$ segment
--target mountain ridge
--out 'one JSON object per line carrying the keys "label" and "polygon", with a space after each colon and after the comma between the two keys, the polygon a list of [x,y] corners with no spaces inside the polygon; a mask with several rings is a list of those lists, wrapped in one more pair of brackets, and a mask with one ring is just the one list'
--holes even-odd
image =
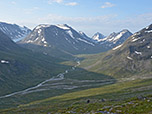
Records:
{"label": "mountain ridge", "polygon": [[20,40],[26,37],[31,31],[30,29],[25,26],[22,27],[16,24],[11,24],[3,22],[0,22],[0,30],[7,35],[13,40],[15,41],[15,42]]}

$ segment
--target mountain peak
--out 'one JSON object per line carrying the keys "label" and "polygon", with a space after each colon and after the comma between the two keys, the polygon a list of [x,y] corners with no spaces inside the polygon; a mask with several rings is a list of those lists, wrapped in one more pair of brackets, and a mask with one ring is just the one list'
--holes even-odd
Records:
{"label": "mountain peak", "polygon": [[129,31],[130,30],[124,29],[123,30],[117,33],[114,32],[110,34],[110,35],[105,38],[100,40],[100,41],[102,44],[105,43],[110,43],[111,46],[111,44],[114,45],[119,45],[123,43],[125,41],[127,41],[125,40],[133,34]]}
{"label": "mountain peak", "polygon": [[35,29],[46,28],[46,27],[50,27],[52,25],[46,24],[41,24],[37,26],[36,25]]}
{"label": "mountain peak", "polygon": [[101,39],[105,38],[105,36],[99,32],[98,32],[94,34],[92,38],[92,39],[96,41],[100,41]]}
{"label": "mountain peak", "polygon": [[57,24],[56,26],[61,29],[68,30],[71,28],[71,27],[66,24]]}
{"label": "mountain peak", "polygon": [[123,30],[118,33],[121,33],[123,34],[128,32],[132,33],[127,29],[123,29]]}
{"label": "mountain peak", "polygon": [[55,25],[45,24],[41,24],[39,25],[34,29],[47,28],[52,26],[53,27],[57,27],[64,30],[68,30],[72,28],[66,24],[59,24]]}

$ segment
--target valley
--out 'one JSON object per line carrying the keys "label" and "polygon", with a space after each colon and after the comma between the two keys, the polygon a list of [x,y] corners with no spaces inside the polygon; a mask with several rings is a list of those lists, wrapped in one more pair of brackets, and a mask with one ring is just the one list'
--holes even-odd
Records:
{"label": "valley", "polygon": [[[91,38],[82,32],[78,32],[68,25],[67,24],[59,25],[42,24],[37,26],[24,38],[16,38],[17,42],[13,42],[9,35],[7,35],[2,31],[0,31],[0,85],[0,113],[5,114],[47,114],[53,113],[54,114],[82,113],[87,114],[105,114],[111,113],[112,114],[135,113],[150,113],[151,111],[152,79],[151,74],[152,76],[152,49],[151,51],[152,43],[152,25],[150,25],[133,34],[125,29],[117,33],[113,33],[106,37],[100,33],[97,33]],[[148,109],[146,110],[140,110],[140,107]],[[2,28],[6,28],[8,25],[4,27],[5,23]],[[132,106],[136,107],[133,111]],[[12,24],[10,28],[13,28]]]}

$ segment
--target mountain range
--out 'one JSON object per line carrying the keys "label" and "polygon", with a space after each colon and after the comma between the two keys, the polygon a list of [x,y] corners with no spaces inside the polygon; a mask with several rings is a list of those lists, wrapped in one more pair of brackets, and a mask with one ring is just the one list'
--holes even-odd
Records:
{"label": "mountain range", "polygon": [[[35,51],[37,51],[37,46],[45,53],[53,53],[54,50],[57,50],[61,52],[59,53],[79,54],[84,53],[94,53],[103,52],[111,49],[124,42],[128,37],[132,35],[132,33],[131,32],[127,30],[123,30],[117,33],[113,33],[106,37],[100,33],[98,32],[94,34],[92,38],[87,36],[84,32],[80,31],[81,32],[78,32],[71,27],[65,24],[61,25],[39,25],[32,30],[34,31],[32,31],[28,28],[24,26],[24,27],[14,24],[10,24],[2,22],[0,22],[0,30],[10,37],[13,41],[18,42],[19,40],[21,44],[23,44],[27,48],[32,49]],[[51,48],[48,50],[53,50],[48,52],[44,52],[47,50],[46,48]],[[57,39],[61,40],[60,41],[60,43],[59,43]],[[45,47],[44,51],[43,49],[42,46],[43,47]],[[46,40],[49,40],[47,43]],[[60,55],[64,55],[66,54],[62,54]],[[62,34],[62,39],[61,37]]]}
{"label": "mountain range", "polygon": [[[70,113],[74,110],[77,113],[85,113],[83,109],[88,107],[86,113],[88,113],[88,108],[90,112],[99,109],[107,109],[106,105],[110,106],[116,103],[121,104],[120,100],[127,100],[131,97],[136,97],[140,99],[137,95],[148,95],[152,94],[151,89],[152,61],[152,24],[133,34],[128,30],[125,29],[117,33],[113,32],[109,36],[105,36],[98,32],[92,37],[87,36],[84,32],[75,30],[67,24],[60,24],[56,25],[42,24],[35,27],[32,31],[25,27],[22,28],[15,24],[0,23],[0,92],[0,113],[15,113],[15,114],[23,112],[32,113],[40,113],[38,112],[50,113],[50,111],[62,111],[71,110],[65,113]],[[129,106],[125,104],[126,105],[119,106],[120,108]],[[14,39],[21,40],[16,43]],[[146,103],[150,102],[146,97]],[[129,105],[134,103],[130,102]],[[69,108],[69,103],[71,107]],[[64,107],[67,109],[62,109]],[[82,108],[83,104],[84,108]]]}
{"label": "mountain range", "polygon": [[26,37],[31,31],[30,29],[24,26],[25,27],[18,26],[20,25],[6,23],[4,22],[0,22],[0,30],[10,37],[12,40],[17,41],[18,41]]}
{"label": "mountain range", "polygon": [[[113,34],[113,36],[111,35],[108,37],[99,40],[102,40],[100,41],[89,37],[83,32],[78,32],[71,27],[65,24],[63,25],[39,25],[35,28],[33,30],[30,35],[29,35],[18,43],[25,47],[34,51],[36,51],[45,52],[45,53],[54,55],[51,50],[58,50],[62,51],[61,53],[71,54],[71,55],[75,54],[92,53],[97,53],[109,50],[110,49],[111,49],[119,44],[123,43],[128,37],[132,35],[128,30],[124,30],[118,33]],[[95,35],[104,37],[100,34],[99,33]],[[37,49],[41,46],[41,50]]]}

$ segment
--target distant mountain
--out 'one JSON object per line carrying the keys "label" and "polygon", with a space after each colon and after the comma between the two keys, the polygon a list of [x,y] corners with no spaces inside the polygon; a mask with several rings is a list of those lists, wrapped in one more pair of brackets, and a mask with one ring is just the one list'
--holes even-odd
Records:
{"label": "distant mountain", "polygon": [[98,42],[100,42],[101,38],[102,39],[106,37],[102,34],[98,32],[96,33],[92,36],[92,39]]}
{"label": "distant mountain", "polygon": [[75,54],[87,54],[103,52],[109,50],[118,45],[122,43],[131,35],[132,35],[128,30],[124,30],[118,33],[115,33],[112,38],[111,34],[109,37],[103,38],[104,37],[102,34],[98,33],[97,32],[96,37],[97,38],[93,37],[98,40],[94,40],[94,39],[88,37],[84,32],[78,32],[71,27],[66,24],[60,25],[62,24],[57,25],[53,25],[43,24],[42,25],[38,25],[38,26],[34,28],[30,35],[29,34],[26,38],[19,42],[19,44],[25,47],[34,51],[36,51],[49,54],[49,55],[57,57],[58,56],[66,58],[67,56]]}
{"label": "distant mountain", "polygon": [[129,30],[124,29],[124,30],[121,31],[117,33],[114,32],[112,33],[108,36],[102,39],[100,39],[99,43],[102,45],[104,45],[104,47],[109,48],[109,49],[119,45],[125,42],[132,34]]}
{"label": "distant mountain", "polygon": [[30,35],[21,41],[20,44],[28,45],[32,45],[44,47],[50,49],[52,48],[60,50],[67,53],[76,54],[88,52],[90,52],[90,48],[94,48],[96,46],[94,42],[89,39],[84,33],[80,32],[80,33],[75,30],[71,27],[65,24],[63,25],[40,25],[38,26],[32,31]]}
{"label": "distant mountain", "polygon": [[12,40],[17,41],[21,40],[22,39],[28,35],[31,31],[30,29],[24,26],[25,27],[22,27],[18,25],[14,24],[10,24],[2,22],[0,22],[0,30],[10,37]]}
{"label": "distant mountain", "polygon": [[[121,78],[132,77],[137,78],[143,78],[150,77],[152,72],[152,30],[152,25],[151,25],[147,27],[129,37],[124,43],[115,47],[111,50],[106,53],[102,54],[102,57],[101,55],[97,55],[97,56],[101,56],[102,59],[97,62],[93,62],[98,64],[92,66],[99,70],[98,71],[103,73],[103,72],[108,75],[110,75]],[[117,43],[119,37],[118,36],[122,36],[123,35],[121,32],[117,37],[113,37],[111,38],[107,37],[107,40],[110,39],[109,42],[111,41],[115,43]],[[127,32],[127,36],[131,34]],[[115,33],[114,32],[114,36],[116,36]],[[96,55],[95,58],[97,58]],[[134,78],[130,78],[132,79]]]}

